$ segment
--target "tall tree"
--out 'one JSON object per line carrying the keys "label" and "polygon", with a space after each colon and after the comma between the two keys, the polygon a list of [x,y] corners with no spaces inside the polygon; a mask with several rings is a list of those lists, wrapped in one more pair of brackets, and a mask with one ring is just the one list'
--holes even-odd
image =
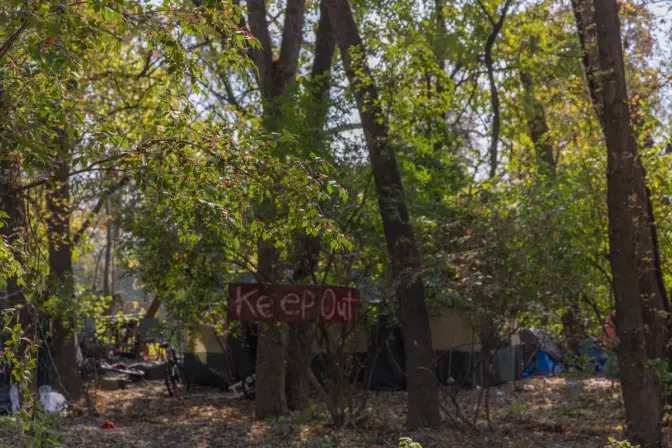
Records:
{"label": "tall tree", "polygon": [[[310,78],[306,109],[306,118],[308,130],[304,157],[310,152],[323,152],[325,145],[324,129],[329,106],[330,73],[335,50],[335,44],[324,1],[320,5],[320,14],[315,43],[315,54]],[[313,347],[312,341],[313,331],[313,323],[289,323],[287,372],[286,373],[287,401],[289,410],[298,410],[303,408],[307,402],[308,382],[306,367],[310,365]],[[305,280],[316,282],[315,270],[319,261],[321,247],[319,237],[299,233],[295,239],[295,252],[293,282]]]}
{"label": "tall tree", "polygon": [[[268,27],[266,3],[264,0],[249,0],[248,5],[248,15],[250,32],[260,41],[261,48],[253,51],[252,58],[259,72],[258,83],[264,105],[264,114],[263,121],[267,131],[274,132],[281,129],[280,102],[287,89],[296,82],[296,77],[302,40],[302,30],[305,17],[305,0],[287,0],[280,49],[277,58],[273,53],[273,45]],[[255,403],[255,416],[260,419],[284,413],[286,407],[285,380],[285,352],[281,333],[264,325],[260,326],[257,355],[257,387]],[[259,239],[257,257],[259,280],[265,282],[274,282],[280,280],[279,254],[273,241]],[[266,199],[258,208],[262,219],[271,219],[274,212],[274,203]]]}
{"label": "tall tree", "polygon": [[[584,62],[589,89],[605,135],[607,148],[607,193],[609,228],[610,258],[616,306],[616,325],[620,343],[618,351],[629,436],[632,442],[646,448],[661,446],[661,422],[663,414],[663,386],[658,367],[668,356],[668,332],[666,314],[669,308],[664,284],[659,279],[658,250],[656,242],[654,220],[644,172],[630,115],[618,6],[615,0],[595,0],[592,6],[589,1],[575,0],[573,5],[584,54]],[[593,27],[596,31],[597,54],[591,42]]]}
{"label": "tall tree", "polygon": [[409,403],[408,414],[408,426],[414,428],[425,426],[437,427],[441,421],[439,410],[435,372],[434,354],[423,280],[421,276],[422,262],[414,240],[414,236],[404,198],[402,182],[392,142],[389,136],[384,114],[380,107],[378,91],[366,58],[364,45],[347,0],[325,0],[331,25],[359,111],[369,152],[388,251],[393,273],[398,282],[397,297],[400,307],[403,328]]}
{"label": "tall tree", "polygon": [[[74,292],[72,254],[73,246],[70,229],[72,207],[70,193],[70,143],[65,130],[57,130],[57,137],[54,142],[53,181],[47,186],[46,199],[47,214],[46,218],[49,243],[48,259],[50,271],[49,278],[50,295],[57,298],[67,306],[73,298]],[[54,369],[51,379],[55,388],[60,389],[72,400],[80,399],[82,388],[76,356],[76,345],[73,333],[74,321],[64,323],[64,317],[59,314],[54,317],[51,330],[51,356],[40,360]]]}

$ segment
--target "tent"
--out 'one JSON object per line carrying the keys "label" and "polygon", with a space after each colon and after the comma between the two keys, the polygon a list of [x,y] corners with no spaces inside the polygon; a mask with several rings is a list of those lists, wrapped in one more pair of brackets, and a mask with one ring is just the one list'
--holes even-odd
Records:
{"label": "tent", "polygon": [[368,352],[362,363],[366,377],[363,381],[368,382],[368,386],[371,390],[380,391],[392,391],[405,389],[406,385],[404,342],[401,327],[395,323],[390,316],[380,316],[378,320],[372,329],[369,342]]}
{"label": "tent", "polygon": [[[405,365],[405,356],[402,331],[397,320],[392,316],[381,316],[372,324],[362,319],[350,333],[351,337],[345,347],[359,369],[353,373],[353,380],[363,381],[370,378],[370,388],[376,390],[398,390],[406,388]],[[444,307],[429,318],[433,344],[437,357],[437,378],[444,384],[475,385],[483,383],[483,374],[478,372],[480,347],[478,336],[462,313],[454,307]],[[254,371],[256,355],[256,337],[249,331],[240,338],[230,334],[225,337],[215,334],[211,328],[201,328],[199,337],[192,339],[185,356],[185,365],[190,370],[196,370],[207,376],[214,372],[228,372],[229,381],[244,378],[247,372]],[[521,377],[522,371],[519,361],[521,357],[520,347],[511,344],[494,352],[496,376],[495,382],[511,381]],[[363,302],[375,303],[377,291],[371,284],[365,282],[358,286]],[[319,358],[320,348],[316,344],[313,349],[315,354],[313,369],[319,380],[324,363]],[[327,330],[333,340],[340,340],[341,325],[328,325]],[[255,275],[246,272],[237,281],[241,283],[255,283]]]}
{"label": "tent", "polygon": [[[344,350],[350,355],[355,368],[351,380],[369,384],[370,389],[380,391],[403,390],[406,386],[404,341],[401,328],[394,316],[381,316],[374,324],[361,321],[350,333],[350,339]],[[242,323],[242,331],[223,335],[216,334],[213,328],[203,326],[190,336],[185,357],[185,367],[192,383],[217,386],[239,380],[253,372],[256,366],[256,334],[253,323]],[[453,384],[461,386],[472,386],[485,384],[478,338],[461,313],[453,308],[446,308],[439,314],[430,318],[433,344],[436,352],[436,372],[438,380],[443,384]],[[495,377],[489,382],[495,384],[522,378],[522,349],[515,341],[509,345],[493,351]],[[312,370],[318,379],[323,378],[324,362],[320,354],[321,349],[315,344]],[[327,326],[327,332],[337,341],[341,331],[341,325]]]}
{"label": "tent", "polygon": [[555,375],[560,372],[563,358],[562,352],[551,336],[541,330],[535,329],[523,329],[518,332],[522,347],[522,354],[526,370],[525,375],[535,374],[548,375]]}
{"label": "tent", "polygon": [[187,351],[184,356],[185,370],[191,382],[196,384],[226,388],[230,384],[241,380],[256,370],[256,324],[241,322],[239,331],[229,332],[224,335],[219,335],[212,327],[202,326],[188,336]]}

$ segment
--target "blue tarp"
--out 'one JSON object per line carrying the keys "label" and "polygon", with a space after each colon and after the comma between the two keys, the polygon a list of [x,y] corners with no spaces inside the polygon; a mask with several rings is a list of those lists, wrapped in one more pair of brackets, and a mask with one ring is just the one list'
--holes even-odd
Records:
{"label": "blue tarp", "polygon": [[586,370],[596,372],[601,372],[605,370],[608,360],[608,356],[598,340],[594,339],[590,339],[582,343],[579,350],[581,356],[585,359],[588,364]]}
{"label": "blue tarp", "polygon": [[523,378],[531,375],[550,376],[554,376],[561,372],[561,365],[553,360],[548,353],[542,350],[538,350],[535,355],[534,359],[526,369],[523,374]]}

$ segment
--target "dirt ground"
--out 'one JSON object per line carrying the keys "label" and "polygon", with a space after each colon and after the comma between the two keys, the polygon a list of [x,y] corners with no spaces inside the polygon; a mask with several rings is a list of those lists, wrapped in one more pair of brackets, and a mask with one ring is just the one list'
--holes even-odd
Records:
{"label": "dirt ground", "polygon": [[[168,397],[162,382],[142,382],[118,391],[97,391],[97,408],[101,416],[67,416],[56,421],[63,447],[131,447],[135,448],[202,447],[397,447],[400,437],[407,436],[420,443],[426,448],[433,447],[603,447],[610,436],[619,439],[623,438],[623,413],[619,385],[606,379],[556,378],[534,378],[519,382],[516,388],[511,383],[492,389],[490,403],[491,427],[486,423],[482,404],[478,424],[473,428],[457,428],[446,414],[445,425],[438,430],[409,432],[404,429],[405,393],[371,393],[367,410],[368,418],[357,429],[332,429],[328,417],[319,405],[314,405],[305,413],[271,421],[255,422],[252,403],[244,399],[229,399],[227,395],[212,389],[196,389],[182,400]],[[458,401],[465,417],[471,421],[480,391],[464,390],[458,393]],[[102,430],[100,426],[106,418],[113,421],[117,428]],[[456,407],[446,399],[444,406],[452,415]]]}

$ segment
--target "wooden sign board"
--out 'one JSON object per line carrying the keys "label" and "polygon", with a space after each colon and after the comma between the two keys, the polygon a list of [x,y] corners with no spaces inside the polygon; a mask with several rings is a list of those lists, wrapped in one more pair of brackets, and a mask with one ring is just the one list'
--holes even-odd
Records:
{"label": "wooden sign board", "polygon": [[247,321],[316,321],[332,323],[356,324],[360,295],[356,289],[343,287],[303,285],[255,284],[242,284],[234,283],[229,285],[228,320]]}

